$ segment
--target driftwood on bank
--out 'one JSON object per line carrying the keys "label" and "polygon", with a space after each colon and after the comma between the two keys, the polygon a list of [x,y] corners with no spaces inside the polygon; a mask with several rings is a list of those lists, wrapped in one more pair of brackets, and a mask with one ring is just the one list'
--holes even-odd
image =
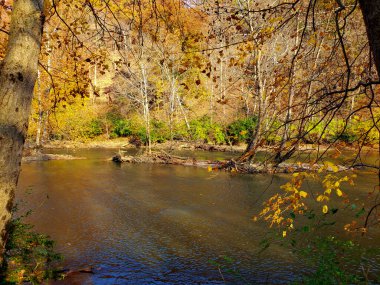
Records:
{"label": "driftwood on bank", "polygon": [[223,145],[219,145],[201,144],[197,144],[194,146],[194,150],[200,150],[214,152],[229,152],[233,151],[233,148],[229,146]]}
{"label": "driftwood on bank", "polygon": [[135,156],[128,156],[130,155],[123,156],[119,153],[112,158],[112,161],[116,162],[137,163],[147,163],[162,164],[181,165],[188,166],[207,167],[211,166],[212,167],[216,167],[220,163],[219,161],[203,160],[197,160],[193,158],[185,157],[178,156],[169,154],[165,152],[154,152],[150,154],[146,154]]}
{"label": "driftwood on bank", "polygon": [[35,154],[24,156],[22,159],[23,162],[39,161],[58,160],[69,160],[86,159],[83,157],[78,157],[70,155],[53,154],[49,154],[35,153]]}
{"label": "driftwood on bank", "polygon": [[[232,159],[225,161],[197,160],[194,158],[182,157],[169,154],[162,152],[155,152],[151,154],[145,154],[137,156],[130,156],[128,155],[124,156],[119,153],[112,158],[112,161],[120,163],[144,163],[165,164],[189,166],[193,166],[207,168],[214,170],[224,170],[233,172],[254,174],[255,173],[288,173],[308,171],[317,171],[324,166],[320,164],[300,163],[282,163],[277,165],[266,163],[246,163],[238,162]],[[344,166],[338,165],[338,171],[348,171],[350,168]],[[335,171],[332,169],[327,167],[327,171]]]}

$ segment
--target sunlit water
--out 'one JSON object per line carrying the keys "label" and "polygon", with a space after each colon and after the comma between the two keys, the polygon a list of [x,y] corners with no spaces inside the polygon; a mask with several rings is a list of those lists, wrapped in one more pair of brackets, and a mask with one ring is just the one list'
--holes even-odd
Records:
{"label": "sunlit water", "polygon": [[[118,164],[107,160],[114,154],[113,150],[91,150],[71,151],[70,154],[88,157],[84,160],[31,162],[23,164],[17,195],[17,199],[21,213],[31,209],[33,214],[27,220],[35,225],[37,231],[50,235],[57,243],[57,250],[65,255],[64,266],[73,270],[91,266],[95,274],[78,274],[55,284],[286,284],[300,277],[308,268],[285,247],[272,246],[262,253],[260,243],[269,229],[264,224],[253,222],[252,217],[260,211],[263,201],[277,191],[290,178],[285,175],[240,175],[221,172],[211,174],[204,169],[180,166],[137,164]],[[359,175],[358,186],[348,191],[355,191],[357,197],[364,198],[376,183],[376,176],[364,173]],[[239,273],[231,275],[224,269],[219,270],[210,260],[215,260]],[[374,246],[380,246],[378,229],[374,229],[369,243]],[[227,154],[209,154],[200,152],[198,156],[211,159],[221,158]],[[308,184],[305,189],[312,192],[314,185]],[[223,261],[225,255],[231,261]],[[58,153],[67,152],[58,149]]]}

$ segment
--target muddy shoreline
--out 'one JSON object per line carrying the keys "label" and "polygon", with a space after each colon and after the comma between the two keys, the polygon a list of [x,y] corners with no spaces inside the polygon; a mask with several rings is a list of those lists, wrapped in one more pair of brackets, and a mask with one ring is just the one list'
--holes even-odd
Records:
{"label": "muddy shoreline", "polygon": [[[82,141],[50,141],[45,143],[42,147],[44,149],[55,149],[59,148],[66,149],[91,149],[96,148],[119,149],[123,149],[136,148],[136,146],[130,143],[127,138],[119,138],[117,139]],[[169,141],[162,143],[156,143],[152,145],[152,149],[157,150],[201,150],[208,151],[231,152],[241,153],[245,151],[246,147],[246,144],[232,145],[217,145],[198,142],[176,141]],[[352,145],[342,144],[338,146],[331,147],[330,145],[302,144],[299,148],[300,151],[317,151],[315,150],[323,151],[327,149],[352,150],[357,150],[359,147]],[[25,149],[35,149],[36,147],[35,142],[27,141],[25,145]],[[271,151],[275,150],[275,146],[266,146],[258,148],[258,151]],[[362,149],[370,151],[377,151],[379,148],[372,146],[364,146]],[[143,149],[146,147],[142,146],[140,147]]]}

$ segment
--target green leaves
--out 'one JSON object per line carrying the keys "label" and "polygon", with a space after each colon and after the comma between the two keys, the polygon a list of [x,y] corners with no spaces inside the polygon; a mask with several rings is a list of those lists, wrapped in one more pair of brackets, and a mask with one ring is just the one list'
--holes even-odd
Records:
{"label": "green leaves", "polygon": [[26,282],[33,284],[40,284],[45,280],[55,278],[59,278],[60,276],[55,269],[54,263],[61,260],[62,256],[54,251],[54,241],[47,236],[33,231],[33,225],[23,223],[20,218],[12,221],[9,231],[9,239],[7,243],[5,257],[7,266],[2,269],[6,281],[20,284]]}

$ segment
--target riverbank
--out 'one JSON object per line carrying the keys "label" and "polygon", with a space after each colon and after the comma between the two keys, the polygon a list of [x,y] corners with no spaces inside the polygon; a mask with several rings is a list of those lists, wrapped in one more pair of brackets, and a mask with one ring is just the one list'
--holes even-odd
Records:
{"label": "riverbank", "polygon": [[[59,148],[66,149],[92,149],[96,148],[117,149],[121,149],[136,148],[135,144],[131,144],[127,138],[115,138],[117,139],[100,140],[78,141],[57,140],[46,142],[43,146],[44,149],[55,149]],[[168,151],[181,150],[200,150],[207,151],[230,152],[243,153],[248,145],[243,143],[236,145],[219,145],[195,142],[179,141],[167,141],[163,143],[156,143],[152,144],[152,150],[164,150]],[[299,151],[324,151],[328,149],[340,151],[354,151],[358,149],[358,146],[342,144],[332,147],[326,144],[321,145],[313,144],[303,144],[299,146]],[[369,146],[365,146],[360,149],[363,151],[377,151],[379,147]],[[275,148],[271,146],[258,147],[258,151],[273,151]],[[25,148],[28,149],[32,149],[36,147],[34,142],[27,141]],[[146,146],[141,146],[142,150]]]}
{"label": "riverbank", "polygon": [[[127,138],[119,138],[115,139],[103,140],[79,141],[64,141],[58,140],[54,141],[50,141],[44,144],[42,148],[45,149],[93,149],[99,148],[112,149],[132,149],[136,148],[135,144],[131,144]],[[231,152],[242,153],[246,148],[246,144],[234,145],[218,145],[201,143],[181,141],[169,141],[162,143],[158,143],[152,144],[152,149],[157,150],[165,150],[169,151],[180,150],[201,150],[208,151]],[[27,142],[25,148],[28,149],[32,149],[37,148],[33,142]],[[144,146],[140,146],[142,147],[138,147],[142,149],[147,148]]]}

